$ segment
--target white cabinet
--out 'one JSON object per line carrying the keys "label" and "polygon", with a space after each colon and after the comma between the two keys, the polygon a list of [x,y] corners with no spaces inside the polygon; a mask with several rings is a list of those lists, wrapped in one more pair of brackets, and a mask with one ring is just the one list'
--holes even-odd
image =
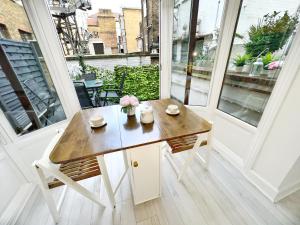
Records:
{"label": "white cabinet", "polygon": [[160,183],[160,158],[161,146],[160,142],[155,144],[151,144],[127,150],[128,158],[130,162],[131,168],[131,183],[133,196],[135,205],[152,199],[160,197],[161,192]]}

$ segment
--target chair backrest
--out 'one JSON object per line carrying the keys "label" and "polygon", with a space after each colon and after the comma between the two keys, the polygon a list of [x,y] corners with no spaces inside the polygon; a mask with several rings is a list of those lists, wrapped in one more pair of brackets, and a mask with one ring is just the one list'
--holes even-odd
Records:
{"label": "chair backrest", "polygon": [[94,73],[86,73],[88,74],[83,74],[82,77],[84,80],[96,80],[96,74]]}
{"label": "chair backrest", "polygon": [[53,101],[50,101],[54,99],[53,98],[52,94],[46,89],[42,86],[37,83],[34,79],[27,79],[29,80],[25,80],[23,83],[26,88],[25,89],[26,93],[31,101],[38,111],[42,111],[48,108],[49,106]]}
{"label": "chair backrest", "polygon": [[120,83],[120,87],[119,88],[120,92],[120,96],[122,96],[122,94],[124,86],[125,80],[127,75],[128,74],[124,72],[122,75]]}
{"label": "chair backrest", "polygon": [[74,81],[73,83],[79,100],[80,104],[83,109],[85,108],[89,108],[94,107],[85,86],[84,82],[80,82]]}

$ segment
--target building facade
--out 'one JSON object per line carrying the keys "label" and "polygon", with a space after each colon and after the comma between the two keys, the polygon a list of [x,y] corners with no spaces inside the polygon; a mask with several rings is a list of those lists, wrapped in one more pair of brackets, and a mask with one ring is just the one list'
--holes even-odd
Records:
{"label": "building facade", "polygon": [[33,32],[32,30],[26,14],[23,7],[19,4],[14,1],[10,0],[0,0],[0,38],[3,38],[23,41],[27,40],[31,40],[35,37],[33,37]]}
{"label": "building facade", "polygon": [[144,52],[157,53],[159,52],[159,1],[157,0],[141,0],[141,4],[142,8],[141,12],[142,14],[142,20],[140,28],[140,37],[142,41],[143,50]]}
{"label": "building facade", "polygon": [[111,9],[99,9],[98,13],[92,15],[88,17],[88,30],[91,35],[91,37],[89,41],[89,45],[90,53],[93,54],[114,54],[118,53],[117,37],[116,28],[116,18],[114,13],[112,13]]}
{"label": "building facade", "polygon": [[138,37],[139,39],[140,31],[141,15],[141,11],[140,9],[130,8],[122,8],[122,12],[119,16],[120,31],[119,46],[122,46],[124,54],[125,53],[139,52],[142,50],[139,44]]}

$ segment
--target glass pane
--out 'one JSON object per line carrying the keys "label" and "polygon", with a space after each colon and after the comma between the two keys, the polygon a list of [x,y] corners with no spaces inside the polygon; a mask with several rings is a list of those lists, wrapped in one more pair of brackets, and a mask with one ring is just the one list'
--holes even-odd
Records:
{"label": "glass pane", "polygon": [[19,135],[27,133],[55,123],[66,118],[65,114],[53,84],[46,64],[24,9],[22,3],[18,1],[7,1],[0,0],[0,54],[0,105],[1,109],[5,114],[11,125]]}
{"label": "glass pane", "polygon": [[190,15],[191,11],[191,0],[183,1],[178,0],[178,1],[175,0],[174,6],[173,17],[173,38],[172,45],[173,43],[172,56],[172,62],[171,85],[171,97],[179,100],[184,103],[185,94],[186,76],[186,69],[188,64],[189,42]]}
{"label": "glass pane", "polygon": [[66,1],[52,0],[48,0],[48,3],[66,59],[70,77],[74,82],[75,89],[82,108],[105,106],[112,104],[118,104],[120,97],[127,95],[135,95],[140,101],[144,100],[159,99],[159,1],[135,0],[121,0],[117,1],[105,0]]}
{"label": "glass pane", "polygon": [[230,56],[228,60],[227,67],[218,106],[219,109],[235,117],[252,125],[257,126],[273,89],[294,37],[298,23],[299,7],[299,0],[283,1],[278,0],[270,2],[269,0],[261,0],[259,4],[255,1],[243,1],[233,42]]}
{"label": "glass pane", "polygon": [[220,26],[224,4],[224,0],[200,0],[199,4],[197,22],[197,26],[195,38],[195,48],[192,54],[193,56],[193,66],[191,84],[189,99],[189,105],[197,105],[206,106],[207,104],[210,84],[212,72],[213,67],[219,38]]}

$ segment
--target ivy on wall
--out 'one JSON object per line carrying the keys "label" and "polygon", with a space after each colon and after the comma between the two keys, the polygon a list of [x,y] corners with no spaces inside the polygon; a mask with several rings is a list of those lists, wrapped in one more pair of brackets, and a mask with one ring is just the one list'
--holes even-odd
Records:
{"label": "ivy on wall", "polygon": [[141,101],[159,99],[159,69],[158,65],[145,65],[143,66],[133,66],[135,67],[127,66],[115,66],[114,68],[115,80],[118,86],[120,84],[123,72],[127,73],[124,84],[123,95],[134,95]]}

